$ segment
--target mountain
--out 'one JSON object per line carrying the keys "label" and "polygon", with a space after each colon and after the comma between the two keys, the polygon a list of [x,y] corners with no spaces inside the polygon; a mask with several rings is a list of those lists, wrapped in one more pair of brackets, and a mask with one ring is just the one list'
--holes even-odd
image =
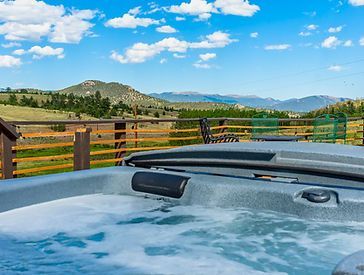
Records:
{"label": "mountain", "polygon": [[96,91],[99,91],[102,97],[109,97],[112,102],[115,103],[122,101],[123,103],[133,105],[131,104],[151,105],[155,106],[161,105],[165,105],[164,100],[152,97],[139,92],[130,86],[115,82],[108,83],[96,80],[87,80],[79,84],[72,86],[66,88],[61,90],[55,91],[56,92],[68,94],[68,93],[72,93],[79,96],[83,96],[91,94],[95,94]]}
{"label": "mountain", "polygon": [[263,98],[252,95],[252,96],[225,95],[213,94],[203,94],[195,92],[166,92],[164,93],[152,93],[151,96],[173,102],[212,102],[217,103],[238,104],[249,107],[273,109],[284,111],[306,112],[339,102],[350,100],[347,98],[339,98],[322,95],[312,96],[301,98],[296,98],[285,100],[279,100],[271,98]]}
{"label": "mountain", "polygon": [[277,110],[289,110],[297,112],[307,112],[318,109],[326,107],[326,106],[334,104],[338,102],[343,102],[351,99],[347,98],[340,98],[328,96],[320,95],[318,96],[310,96],[302,98],[296,99],[296,98],[283,101],[274,105],[270,107]]}
{"label": "mountain", "polygon": [[195,92],[166,92],[164,93],[154,93],[150,94],[151,96],[172,102],[210,102],[232,104],[238,104],[251,107],[258,107],[269,106],[280,102],[281,101],[270,98],[262,98],[255,96],[246,96],[230,95],[208,94],[203,94]]}

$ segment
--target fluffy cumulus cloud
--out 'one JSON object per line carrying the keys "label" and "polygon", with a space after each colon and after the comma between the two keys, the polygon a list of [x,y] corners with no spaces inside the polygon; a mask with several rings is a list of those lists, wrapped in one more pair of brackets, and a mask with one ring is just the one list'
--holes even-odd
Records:
{"label": "fluffy cumulus cloud", "polygon": [[321,43],[321,45],[323,48],[334,49],[342,44],[342,41],[340,40],[335,36],[331,36],[327,38]]}
{"label": "fluffy cumulus cloud", "polygon": [[90,10],[84,10],[82,11],[72,11],[70,15],[62,16],[58,22],[54,26],[53,30],[50,35],[50,41],[60,43],[79,43],[83,36],[92,34],[90,30],[93,24],[88,21],[95,17],[95,12]]}
{"label": "fluffy cumulus cloud", "polygon": [[4,48],[8,48],[19,47],[22,45],[20,43],[16,42],[11,42],[2,44],[0,45]]}
{"label": "fluffy cumulus cloud", "polygon": [[338,33],[342,31],[343,27],[344,26],[339,26],[335,27],[330,27],[328,30],[329,33]]}
{"label": "fluffy cumulus cloud", "polygon": [[156,28],[156,31],[162,33],[176,33],[177,31],[176,29],[168,25],[164,25],[166,26],[161,26]]}
{"label": "fluffy cumulus cloud", "polygon": [[244,16],[249,17],[253,16],[254,14],[260,10],[260,7],[256,5],[252,4],[249,3],[249,1],[241,0],[216,0],[215,5],[215,7],[219,9],[221,13],[228,15]]}
{"label": "fluffy cumulus cloud", "polygon": [[335,72],[339,72],[343,70],[342,66],[338,65],[333,65],[329,67],[328,70],[331,71]]}
{"label": "fluffy cumulus cloud", "polygon": [[352,40],[348,40],[344,42],[343,45],[345,47],[350,47],[354,46],[353,41]]}
{"label": "fluffy cumulus cloud", "polygon": [[206,35],[206,39],[200,42],[196,42],[190,43],[190,47],[193,48],[222,48],[232,43],[238,41],[230,38],[230,34],[221,31],[217,31],[207,36]]}
{"label": "fluffy cumulus cloud", "polygon": [[44,37],[48,37],[51,42],[70,43],[79,43],[81,39],[85,36],[92,34],[90,30],[94,25],[90,22],[96,15],[96,12],[91,10],[77,10],[73,9],[69,10],[65,9],[63,5],[49,5],[42,1],[30,0],[14,0],[12,1],[4,1],[0,2],[0,27],[0,33],[7,40],[15,41],[28,40],[40,40]]}
{"label": "fluffy cumulus cloud", "polygon": [[276,50],[278,51],[287,50],[291,48],[291,45],[289,44],[277,44],[273,45],[266,45],[264,49],[267,50]]}
{"label": "fluffy cumulus cloud", "polygon": [[0,67],[8,68],[20,66],[22,64],[20,59],[9,55],[0,55]]}
{"label": "fluffy cumulus cloud", "polygon": [[303,31],[299,33],[299,36],[303,36],[304,37],[313,35],[312,34],[312,33],[308,31]]}
{"label": "fluffy cumulus cloud", "polygon": [[206,63],[203,63],[197,62],[193,64],[194,67],[200,69],[210,69],[211,67],[211,65]]}
{"label": "fluffy cumulus cloud", "polygon": [[204,54],[200,54],[199,56],[201,60],[206,62],[207,61],[211,59],[212,59],[216,58],[216,54],[214,53],[206,53]]}
{"label": "fluffy cumulus cloud", "polygon": [[113,18],[109,20],[105,23],[105,26],[109,27],[118,28],[130,28],[134,29],[138,27],[147,27],[151,25],[156,25],[160,24],[160,20],[156,20],[151,18],[145,18],[137,17],[137,16],[140,12],[140,7],[137,7],[130,10],[125,14],[120,17]]}
{"label": "fluffy cumulus cloud", "polygon": [[132,63],[142,63],[150,59],[164,51],[181,54],[186,53],[188,49],[218,48],[222,48],[237,40],[235,40],[230,38],[229,34],[219,31],[218,31],[206,36],[204,40],[197,42],[190,42],[178,39],[173,37],[166,38],[155,43],[150,44],[144,43],[137,43],[127,49],[123,55],[120,54],[115,51],[112,52],[110,58],[114,60],[123,64]]}
{"label": "fluffy cumulus cloud", "polygon": [[64,58],[64,49],[62,48],[53,48],[49,46],[42,47],[38,46],[33,46],[32,48],[28,50],[28,53],[33,54],[33,58],[36,59],[40,59],[47,56],[54,56],[60,59]]}
{"label": "fluffy cumulus cloud", "polygon": [[19,55],[17,56],[23,55],[27,53],[24,49],[16,49],[18,50],[14,50],[12,54],[15,55]]}
{"label": "fluffy cumulus cloud", "polygon": [[318,25],[312,24],[309,25],[305,28],[308,30],[310,30],[312,31],[318,29]]}
{"label": "fluffy cumulus cloud", "polygon": [[211,17],[211,13],[216,11],[212,3],[209,3],[205,0],[192,0],[188,3],[184,2],[179,5],[174,5],[169,8],[169,11],[173,13],[189,15],[197,16],[201,20],[205,20]]}
{"label": "fluffy cumulus cloud", "polygon": [[354,6],[364,6],[364,0],[349,0],[349,3]]}
{"label": "fluffy cumulus cloud", "polygon": [[19,55],[17,56],[28,54],[32,54],[33,59],[41,59],[44,57],[50,56],[54,56],[58,58],[58,59],[62,59],[65,57],[64,50],[63,48],[53,48],[50,46],[43,46],[45,47],[38,46],[34,46],[29,49],[30,50],[18,49],[13,51],[13,55]]}
{"label": "fluffy cumulus cloud", "polygon": [[220,13],[225,15],[229,15],[244,16],[250,17],[260,10],[259,6],[252,4],[250,4],[248,0],[217,0],[213,3],[209,3],[205,0],[192,0],[189,2],[184,2],[179,5],[174,5],[170,7],[167,11],[180,14],[186,15],[197,16],[199,20],[206,20],[210,18],[213,13]]}
{"label": "fluffy cumulus cloud", "polygon": [[359,40],[359,44],[362,46],[364,46],[364,37],[363,37]]}
{"label": "fluffy cumulus cloud", "polygon": [[174,52],[173,57],[178,59],[182,59],[186,58],[186,55],[182,54],[175,53]]}
{"label": "fluffy cumulus cloud", "polygon": [[196,68],[201,69],[209,69],[213,67],[209,64],[207,62],[212,59],[216,58],[217,55],[214,53],[207,53],[203,54],[200,54],[199,57],[200,59],[192,65]]}

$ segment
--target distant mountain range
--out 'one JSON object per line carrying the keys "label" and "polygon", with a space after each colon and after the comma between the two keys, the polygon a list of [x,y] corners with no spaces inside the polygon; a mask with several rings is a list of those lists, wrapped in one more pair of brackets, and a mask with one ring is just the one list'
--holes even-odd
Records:
{"label": "distant mountain range", "polygon": [[279,100],[271,98],[263,98],[256,96],[221,95],[217,94],[205,94],[194,92],[165,92],[163,93],[152,93],[150,96],[172,102],[208,102],[232,104],[238,104],[249,107],[258,108],[274,109],[276,110],[300,112],[308,112],[317,109],[322,108],[335,103],[350,100],[349,98],[339,98],[330,96],[322,95],[310,96],[302,98],[294,98],[286,100]]}

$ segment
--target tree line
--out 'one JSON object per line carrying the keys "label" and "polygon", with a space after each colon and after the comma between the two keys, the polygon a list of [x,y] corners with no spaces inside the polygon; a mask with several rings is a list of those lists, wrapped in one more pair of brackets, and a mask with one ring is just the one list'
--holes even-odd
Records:
{"label": "tree line", "polygon": [[350,100],[345,102],[339,103],[332,105],[327,106],[327,107],[309,112],[302,117],[307,118],[314,118],[319,116],[323,114],[329,114],[344,113],[348,116],[355,117],[362,117],[364,114],[364,101],[354,101]]}
{"label": "tree line", "polygon": [[53,93],[47,94],[47,99],[38,100],[31,96],[25,95],[19,96],[14,93],[10,93],[8,99],[0,102],[3,104],[40,108],[55,110],[74,112],[79,118],[83,113],[98,118],[109,118],[112,116],[116,116],[120,112],[126,111],[127,112],[132,112],[132,108],[122,102],[112,104],[108,97],[102,97],[99,91],[96,91],[95,94],[84,96],[77,96],[72,93],[68,94]]}

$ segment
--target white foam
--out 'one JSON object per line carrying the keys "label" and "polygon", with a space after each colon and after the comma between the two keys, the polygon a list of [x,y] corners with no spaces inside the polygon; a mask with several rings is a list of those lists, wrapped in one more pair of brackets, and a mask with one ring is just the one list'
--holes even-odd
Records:
{"label": "white foam", "polygon": [[[14,210],[0,214],[0,235],[5,235],[24,240],[41,240],[61,232],[73,237],[78,237],[88,245],[83,248],[68,247],[61,244],[53,244],[52,248],[63,253],[86,254],[101,252],[109,254],[101,259],[91,259],[106,265],[135,269],[142,273],[175,274],[236,274],[283,273],[293,267],[305,270],[305,266],[317,267],[327,271],[344,255],[359,250],[364,242],[364,224],[349,225],[321,223],[305,221],[291,216],[281,215],[271,212],[261,212],[239,209],[208,208],[197,206],[171,206],[165,211],[159,211],[166,207],[166,202],[135,197],[106,195],[91,195],[65,199]],[[86,237],[103,231],[105,238],[101,241],[90,240]],[[129,221],[140,218],[149,219],[149,222],[133,223]],[[177,217],[181,218],[180,224],[169,222]],[[172,253],[165,253],[169,249]]]}

